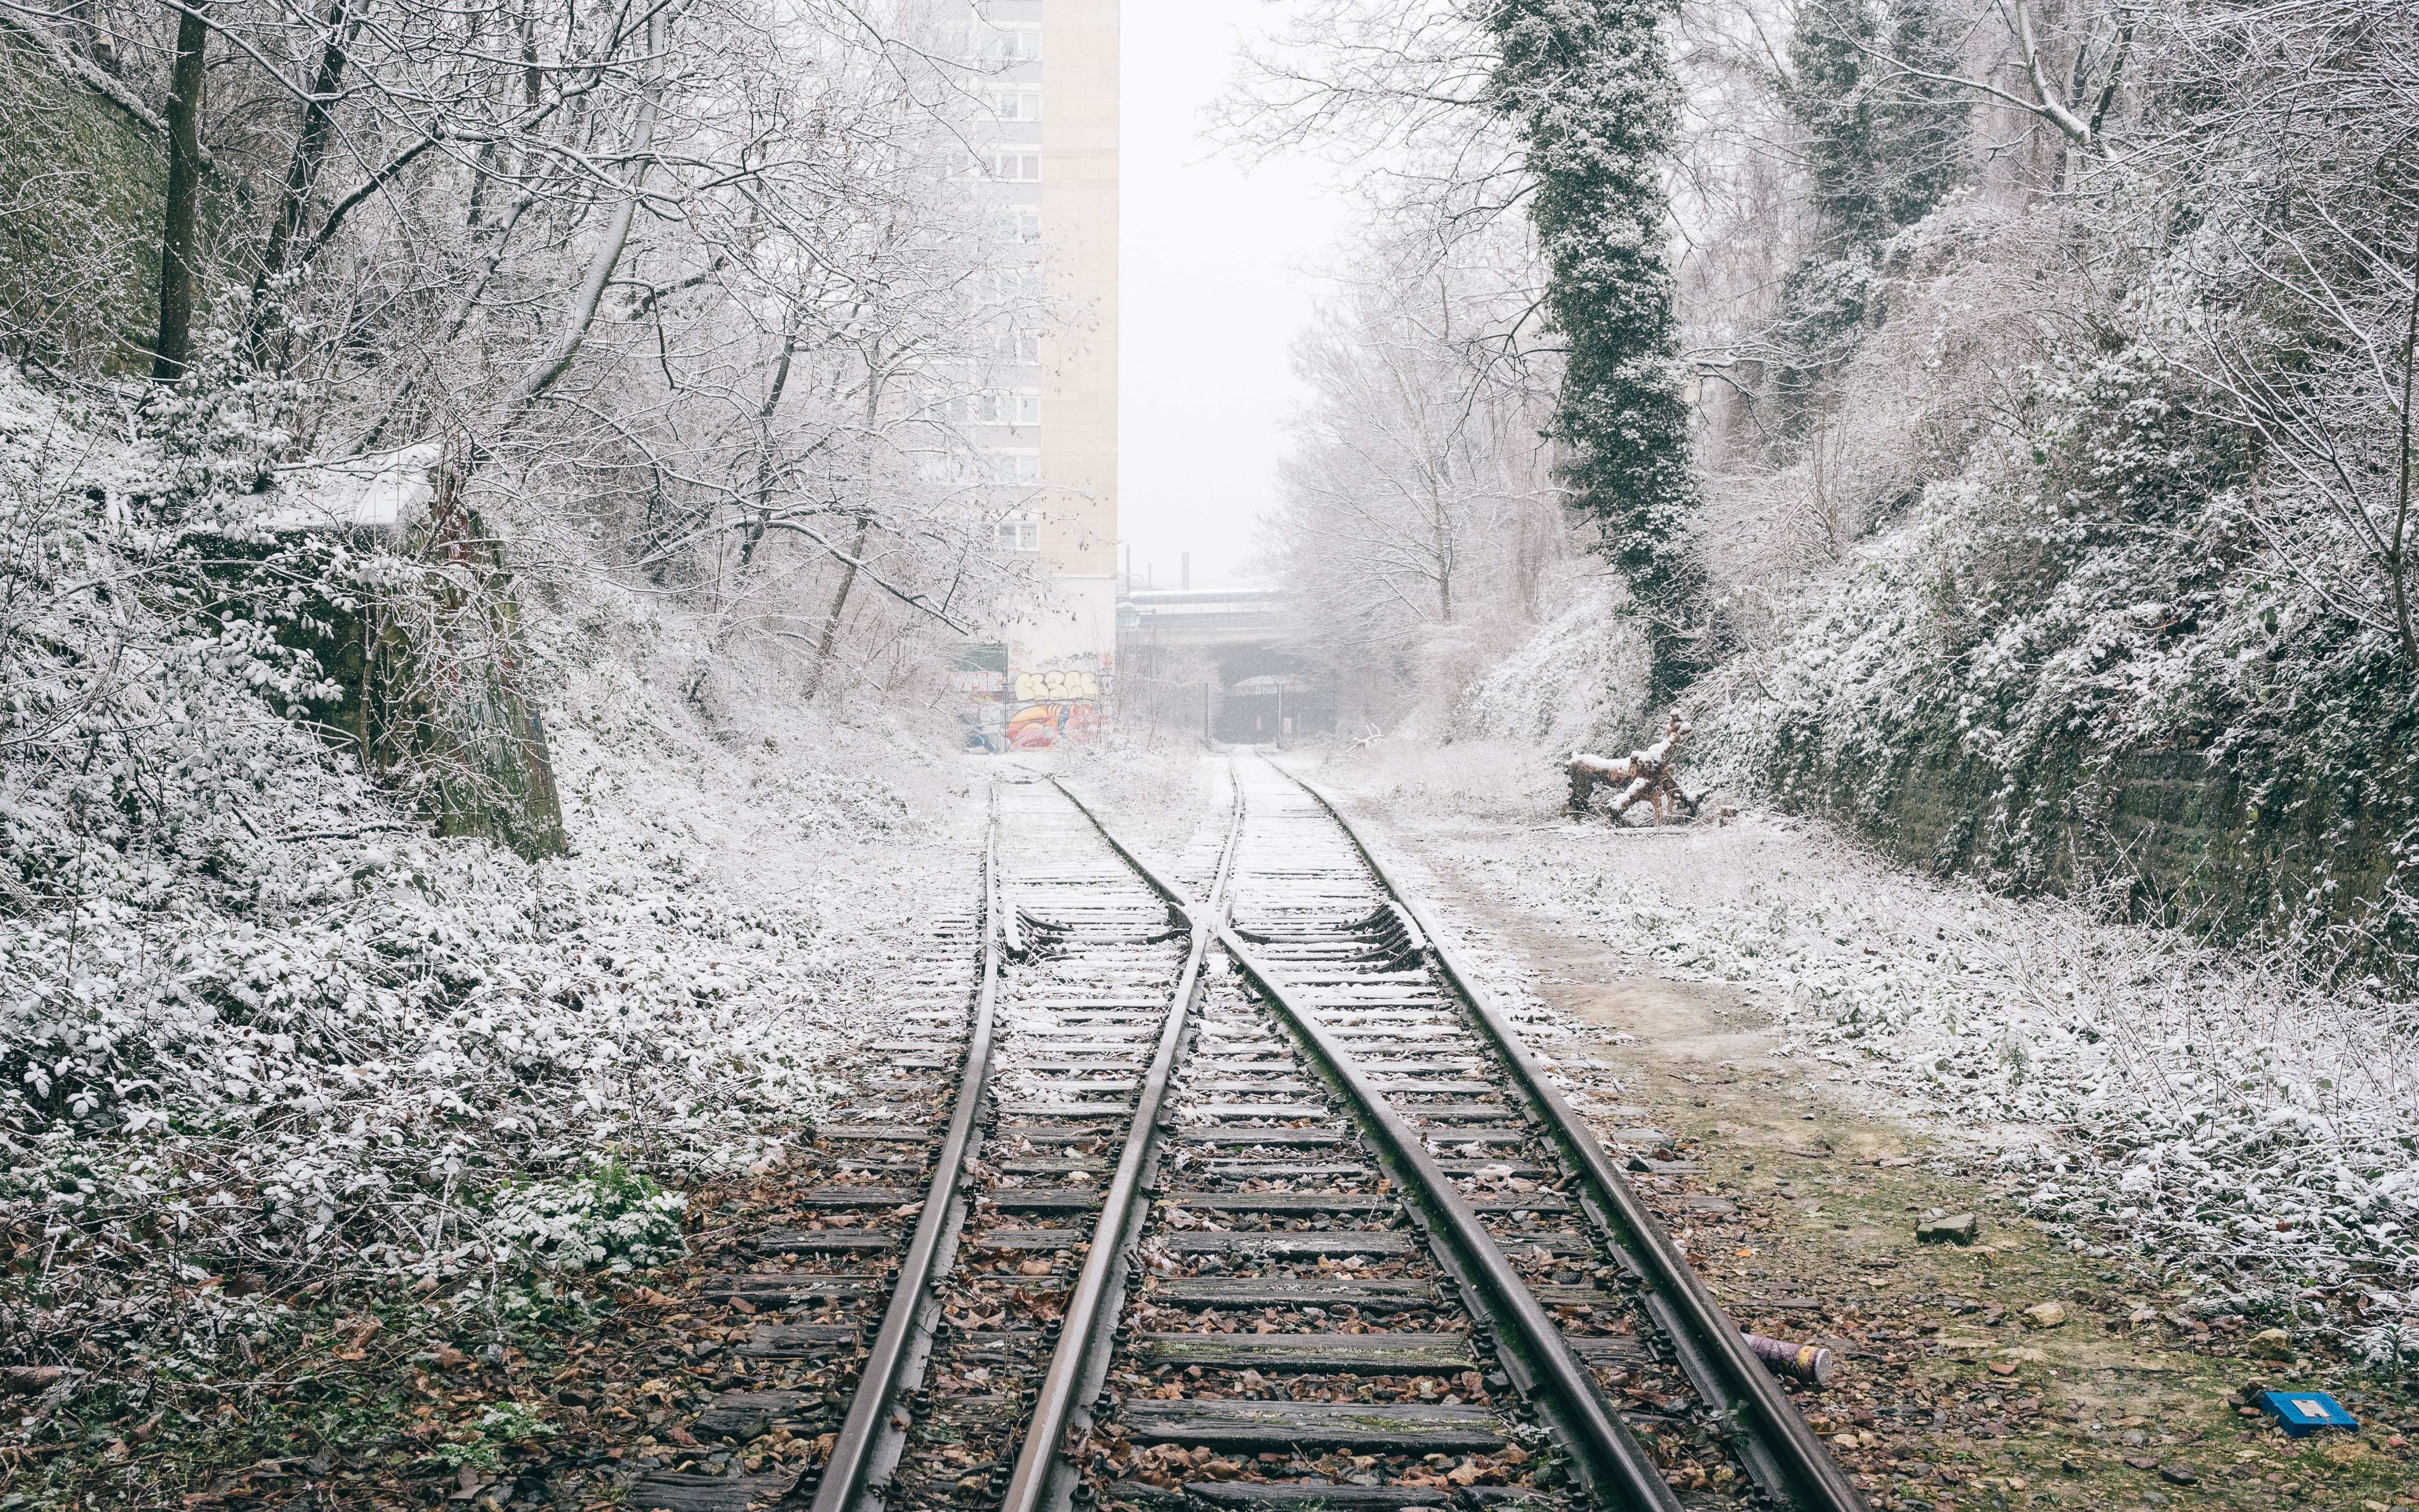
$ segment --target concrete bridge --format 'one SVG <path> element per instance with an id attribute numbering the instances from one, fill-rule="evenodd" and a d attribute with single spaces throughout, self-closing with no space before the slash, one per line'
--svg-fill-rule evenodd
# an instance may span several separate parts
<path id="1" fill-rule="evenodd" d="M 1121 648 L 1128 643 L 1173 648 L 1251 644 L 1282 639 L 1288 627 L 1288 596 L 1278 589 L 1135 591 L 1121 596 L 1117 605 L 1117 628 Z"/>
<path id="2" fill-rule="evenodd" d="M 1272 743 L 1286 737 L 1325 733 L 1333 723 L 1333 693 L 1298 643 L 1289 595 L 1278 589 L 1136 591 L 1120 597 L 1117 608 L 1117 697 L 1126 726 L 1191 732 L 1225 742 Z"/>

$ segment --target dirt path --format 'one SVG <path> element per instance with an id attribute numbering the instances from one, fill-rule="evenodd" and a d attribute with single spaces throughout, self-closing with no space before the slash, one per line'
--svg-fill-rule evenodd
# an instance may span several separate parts
<path id="1" fill-rule="evenodd" d="M 2411 1386 L 2350 1375 L 2335 1361 L 2260 1358 L 2277 1348 L 2244 1320 L 2188 1320 L 2141 1277 L 2053 1242 L 2015 1212 L 1980 1142 L 1875 1111 L 1851 1088 L 1813 1079 L 1815 1063 L 1785 1056 L 1757 998 L 1739 988 L 1641 978 L 1609 946 L 1573 934 L 1490 891 L 1482 861 L 1518 847 L 1522 836 L 1470 818 L 1363 811 L 1436 878 L 1436 898 L 1529 974 L 1537 995 L 1577 1032 L 1541 1031 L 1537 1048 L 1561 1061 L 1605 1134 L 1632 1149 L 1695 1164 L 1693 1173 L 1640 1177 L 1733 1316 L 1755 1332 L 1828 1345 L 1843 1366 L 1828 1390 L 1797 1398 L 1879 1507 L 1936 1512 L 2021 1506 L 2319 1507 L 2345 1512 L 2405 1512 L 2419 1502 L 2419 1479 L 2403 1435 L 2419 1436 Z M 2330 1389 L 2365 1421 L 2362 1432 L 2291 1440 L 2242 1402 L 2250 1390 L 2291 1384 Z M 1915 1229 L 1929 1216 L 1971 1213 L 1980 1230 L 1970 1244 L 1918 1242 Z M 1604 843 L 1644 857 L 1638 838 L 1604 836 Z"/>

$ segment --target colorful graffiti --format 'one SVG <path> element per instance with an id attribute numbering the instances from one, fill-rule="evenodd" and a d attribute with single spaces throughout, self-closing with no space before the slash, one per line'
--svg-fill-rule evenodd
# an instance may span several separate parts
<path id="1" fill-rule="evenodd" d="M 1097 701 L 1101 696 L 1098 677 L 1092 670 L 1070 670 L 1023 672 L 1014 676 L 1015 699 L 1019 703 L 1083 700 Z"/>
<path id="2" fill-rule="evenodd" d="M 1016 710 L 1006 722 L 1005 733 L 1008 748 L 1019 750 L 1042 749 L 1071 742 L 1079 742 L 1096 735 L 1100 728 L 1100 706 L 1097 702 L 1060 702 L 1029 703 Z"/>
<path id="3" fill-rule="evenodd" d="M 1010 672 L 1007 670 L 1008 647 L 978 647 L 961 661 L 956 673 L 957 687 L 968 701 L 959 717 L 966 750 L 994 752 L 1037 750 L 1091 739 L 1102 731 L 1105 716 L 1102 694 L 1106 667 L 1080 667 Z"/>

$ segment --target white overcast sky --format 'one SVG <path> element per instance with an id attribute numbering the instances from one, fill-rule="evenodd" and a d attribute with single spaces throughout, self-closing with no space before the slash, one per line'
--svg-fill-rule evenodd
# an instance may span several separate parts
<path id="1" fill-rule="evenodd" d="M 1290 343 L 1310 316 L 1316 272 L 1345 226 L 1333 197 L 1320 192 L 1331 167 L 1302 158 L 1245 167 L 1206 137 L 1204 113 L 1236 73 L 1238 48 L 1285 14 L 1266 0 L 1186 0 L 1124 6 L 1122 17 L 1119 509 L 1137 587 L 1149 568 L 1156 587 L 1177 587 L 1180 552 L 1192 552 L 1194 587 L 1228 586 L 1244 580 L 1257 517 L 1271 497 L 1283 421 L 1297 391 L 1290 365 Z"/>

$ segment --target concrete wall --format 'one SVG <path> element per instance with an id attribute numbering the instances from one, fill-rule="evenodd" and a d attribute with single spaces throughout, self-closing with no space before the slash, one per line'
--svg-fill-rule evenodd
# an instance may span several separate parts
<path id="1" fill-rule="evenodd" d="M 9 329 L 36 358 L 50 365 L 121 371 L 149 365 L 146 352 L 156 333 L 159 230 L 164 212 L 166 151 L 159 131 L 96 86 L 63 70 L 43 42 L 13 25 L 0 23 L 0 305 Z"/>
<path id="2" fill-rule="evenodd" d="M 1918 748 L 1912 760 L 1871 770 L 1826 763 L 1811 736 L 1782 743 L 1765 776 L 1788 807 L 1848 818 L 1886 854 L 1943 874 L 1968 874 L 2014 889 L 2067 894 L 2098 887 L 2121 892 L 2134 916 L 2163 919 L 2223 940 L 2297 935 L 2356 963 L 2390 968 L 2390 956 L 2411 949 L 2410 923 L 2394 909 L 2396 839 L 2411 820 L 2413 773 L 2410 741 L 2381 746 L 2368 770 L 2328 776 L 2269 747 L 2213 759 L 2208 750 L 2134 751 L 2107 756 L 2067 748 L 2011 779 L 1960 750 L 1945 733 Z"/>

